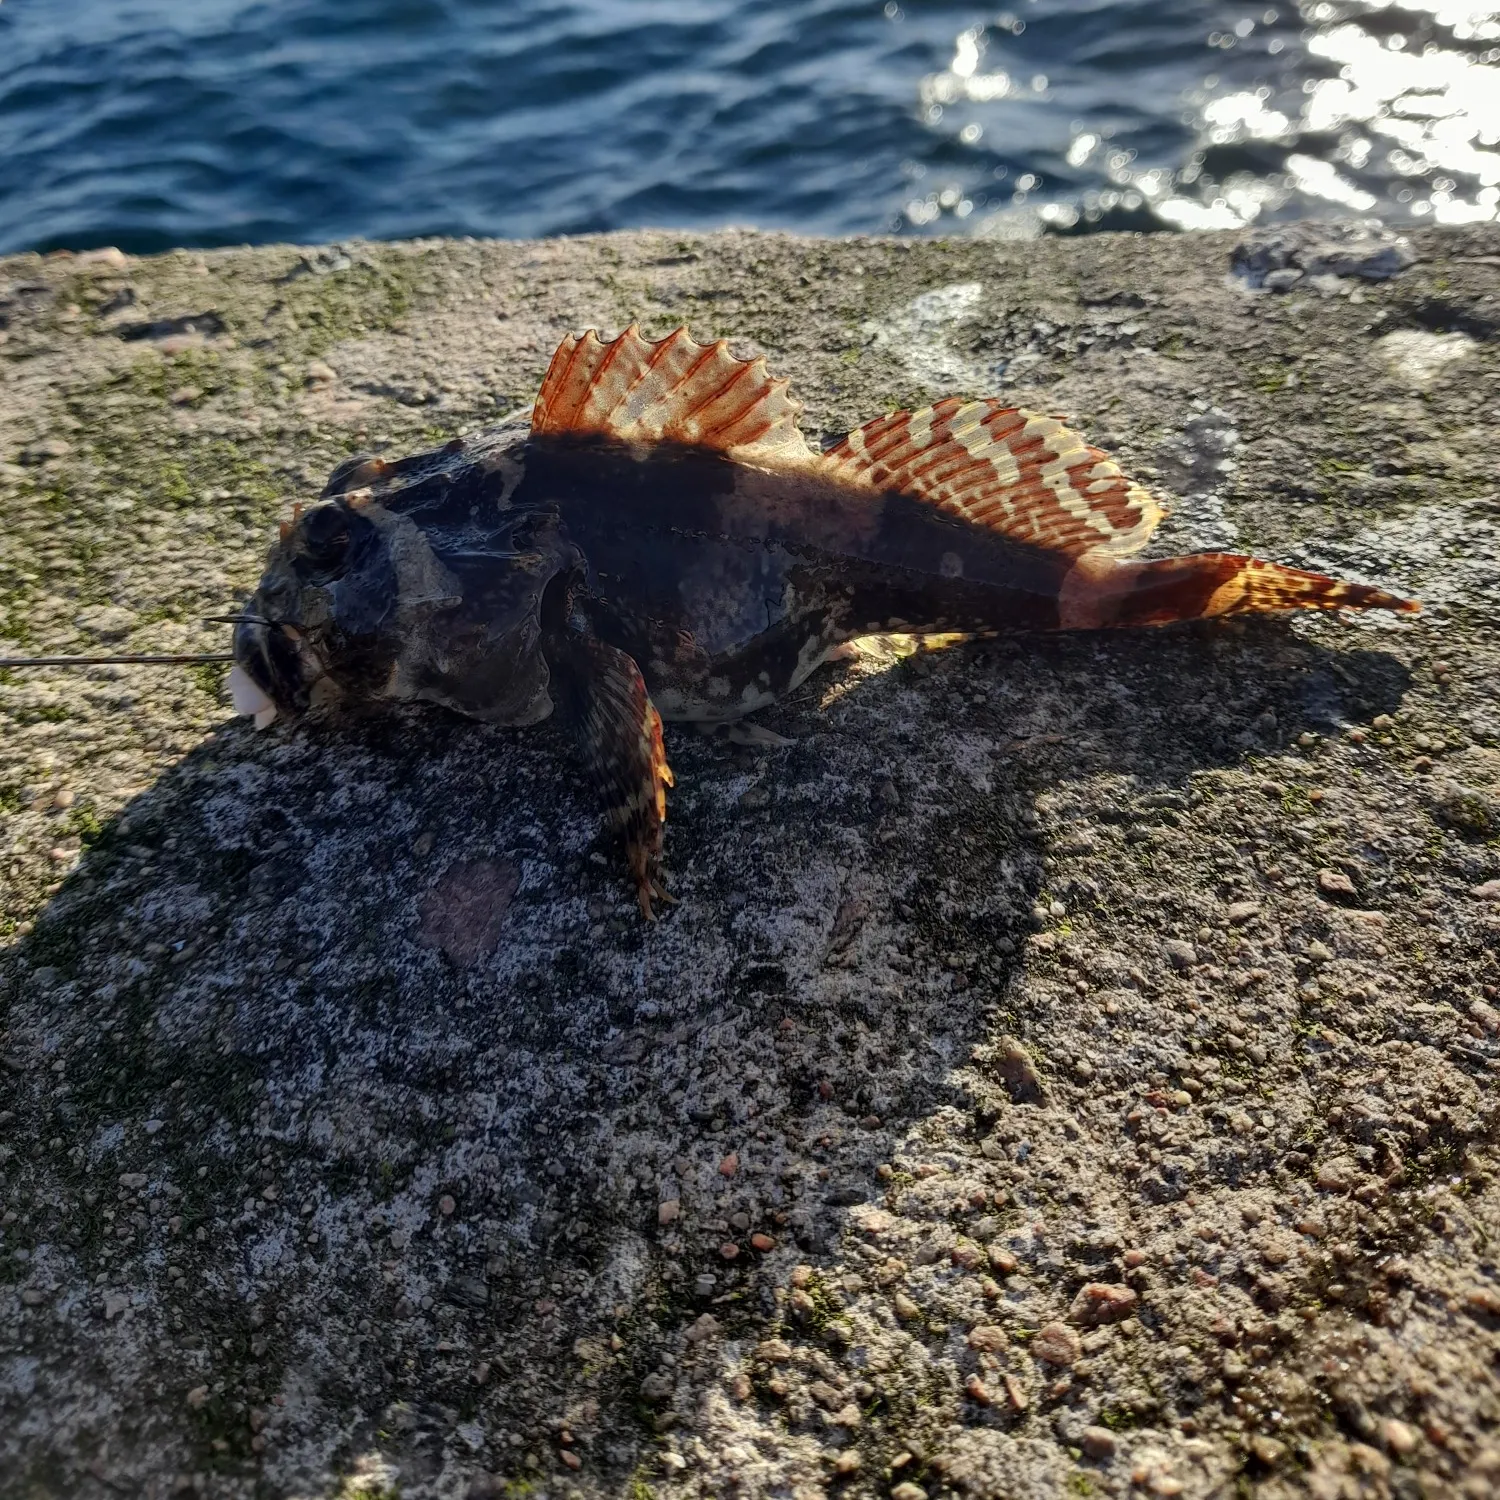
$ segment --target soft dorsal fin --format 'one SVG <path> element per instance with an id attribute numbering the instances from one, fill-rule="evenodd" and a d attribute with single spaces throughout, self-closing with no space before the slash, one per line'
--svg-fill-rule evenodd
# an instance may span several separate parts
<path id="1" fill-rule="evenodd" d="M 712 448 L 751 462 L 805 462 L 813 457 L 796 423 L 801 405 L 787 396 L 787 382 L 770 378 L 763 359 L 738 360 L 728 352 L 727 341 L 698 345 L 683 328 L 657 342 L 648 341 L 633 324 L 611 342 L 601 342 L 593 330 L 567 337 L 555 352 L 534 407 L 531 431 L 536 434 L 590 434 L 630 442 L 673 442 Z"/>
<path id="2" fill-rule="evenodd" d="M 916 497 L 957 518 L 1003 534 L 1017 541 L 1077 556 L 1092 553 L 1120 558 L 1141 550 L 1164 514 L 1149 492 L 1130 482 L 1110 459 L 1056 419 L 988 400 L 970 402 L 949 398 L 918 411 L 893 413 L 856 429 L 822 457 L 843 481 Z"/>

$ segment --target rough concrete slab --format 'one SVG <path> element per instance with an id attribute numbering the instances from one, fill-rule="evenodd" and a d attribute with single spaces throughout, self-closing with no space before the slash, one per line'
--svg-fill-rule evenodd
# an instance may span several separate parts
<path id="1" fill-rule="evenodd" d="M 820 435 L 947 390 L 998 391 L 1075 421 L 1174 499 L 1160 550 L 1227 544 L 1417 592 L 1430 606 L 1418 620 L 1321 620 L 1115 638 L 1024 639 L 914 655 L 878 642 L 767 717 L 794 747 L 745 751 L 676 734 L 668 859 L 680 906 L 646 929 L 554 732 L 502 732 L 424 712 L 255 734 L 228 715 L 216 669 L 13 673 L 0 680 L 0 1494 L 7 1496 L 658 1496 L 1491 1495 L 1500 1484 L 1496 946 L 1500 931 L 1500 666 L 1497 661 L 1500 231 L 1417 233 L 1411 263 L 1387 281 L 1287 274 L 1269 291 L 1230 278 L 1230 236 L 985 243 L 816 242 L 747 233 L 0 260 L 0 633 L 9 649 L 208 648 L 254 579 L 272 525 L 347 452 L 431 444 L 528 402 L 558 336 L 586 324 L 723 334 L 793 378 Z"/>

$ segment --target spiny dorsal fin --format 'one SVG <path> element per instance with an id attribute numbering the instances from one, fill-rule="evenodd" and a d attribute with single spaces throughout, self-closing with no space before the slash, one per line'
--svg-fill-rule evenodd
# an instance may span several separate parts
<path id="1" fill-rule="evenodd" d="M 1142 549 L 1164 513 L 1147 491 L 1127 480 L 1116 464 L 1056 419 L 988 400 L 966 402 L 950 398 L 915 412 L 898 412 L 859 427 L 823 456 L 839 478 L 883 491 L 896 491 L 926 501 L 952 516 L 1023 542 L 1076 556 L 1092 552 L 1121 559 Z"/>
<path id="2" fill-rule="evenodd" d="M 592 434 L 629 442 L 667 441 L 713 448 L 747 461 L 807 461 L 812 455 L 796 423 L 801 405 L 787 396 L 787 382 L 769 377 L 762 357 L 746 362 L 730 355 L 725 339 L 709 345 L 697 344 L 683 328 L 657 342 L 648 341 L 634 323 L 611 342 L 601 342 L 593 330 L 566 337 L 554 355 L 533 410 L 533 434 Z"/>

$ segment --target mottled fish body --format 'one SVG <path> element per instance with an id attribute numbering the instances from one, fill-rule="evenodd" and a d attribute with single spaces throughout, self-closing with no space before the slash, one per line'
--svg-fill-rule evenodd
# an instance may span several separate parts
<path id="1" fill-rule="evenodd" d="M 657 876 L 669 773 L 662 746 L 661 719 L 730 723 L 785 696 L 846 639 L 873 632 L 1020 631 L 1136 626 L 1267 610 L 1417 607 L 1382 591 L 1239 556 L 1208 554 L 1135 563 L 1162 513 L 1153 498 L 1057 420 L 987 401 L 949 401 L 876 419 L 821 455 L 807 448 L 783 381 L 681 331 L 654 344 L 633 328 L 606 344 L 590 333 L 560 346 L 528 423 L 507 425 L 401 461 L 353 459 L 333 472 L 320 503 L 284 527 L 236 638 L 235 703 L 261 721 L 337 701 L 427 700 L 489 722 L 525 726 L 561 709 L 622 831 L 644 911 L 662 891 Z"/>

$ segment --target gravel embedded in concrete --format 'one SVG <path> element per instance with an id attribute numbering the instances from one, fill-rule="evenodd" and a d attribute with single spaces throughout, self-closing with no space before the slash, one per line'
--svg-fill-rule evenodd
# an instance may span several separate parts
<path id="1" fill-rule="evenodd" d="M 423 712 L 254 734 L 220 702 L 221 672 L 113 667 L 0 675 L 0 1494 L 268 1496 L 877 1495 L 1482 1495 L 1496 1485 L 1500 867 L 1500 507 L 1494 470 L 1500 230 L 1481 226 L 1412 234 L 1413 260 L 1386 282 L 1325 278 L 1260 292 L 1228 279 L 1233 236 L 828 243 L 745 233 L 344 247 L 344 268 L 314 278 L 296 249 L 0 260 L 0 652 L 218 648 L 276 523 L 351 451 L 408 452 L 527 404 L 561 333 L 591 324 L 726 335 L 794 380 L 814 439 L 934 395 L 931 372 L 964 368 L 1016 402 L 1064 414 L 1170 501 L 1160 550 L 1232 546 L 1414 592 L 1429 606 L 1417 620 L 1309 620 L 1125 637 L 979 642 L 935 652 L 875 639 L 764 717 L 789 748 L 734 747 L 671 731 L 670 914 L 646 929 L 554 731 L 505 733 Z"/>

